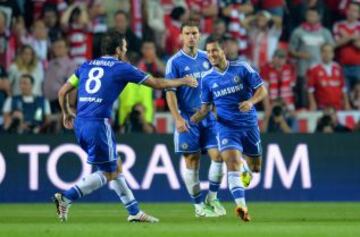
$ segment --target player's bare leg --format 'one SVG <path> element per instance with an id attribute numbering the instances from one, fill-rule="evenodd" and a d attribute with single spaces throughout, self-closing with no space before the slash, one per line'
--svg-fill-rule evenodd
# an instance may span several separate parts
<path id="1" fill-rule="evenodd" d="M 251 220 L 246 203 L 245 198 L 245 192 L 244 187 L 240 179 L 241 172 L 240 171 L 242 161 L 241 160 L 241 153 L 239 150 L 235 150 L 229 149 L 231 150 L 226 150 L 221 153 L 223 159 L 227 166 L 228 174 L 227 172 L 229 189 L 233 196 L 235 202 L 237 206 L 236 205 L 235 211 L 238 217 L 240 217 L 243 221 L 247 222 Z"/>
<path id="2" fill-rule="evenodd" d="M 188 153 L 184 154 L 186 166 L 183 176 L 186 187 L 188 192 L 192 199 L 194 203 L 195 211 L 195 217 L 216 217 L 218 216 L 212 209 L 208 207 L 203 203 L 203 199 L 200 187 L 199 171 L 200 165 L 200 152 L 196 153 Z"/>
<path id="3" fill-rule="evenodd" d="M 245 159 L 250 169 L 253 173 L 259 173 L 261 170 L 261 163 L 262 165 L 261 160 L 262 162 L 261 156 L 250 156 L 242 154 Z"/>
<path id="4" fill-rule="evenodd" d="M 205 199 L 205 204 L 213 208 L 214 212 L 220 216 L 226 215 L 226 210 L 220 202 L 217 196 L 218 191 L 223 177 L 223 161 L 219 151 L 215 148 L 208 150 L 208 154 L 211 160 L 211 163 L 208 176 L 210 185 L 209 186 L 209 191 Z"/>
<path id="5" fill-rule="evenodd" d="M 59 219 L 63 222 L 67 221 L 68 217 L 68 213 L 72 202 L 84 196 L 89 194 L 105 185 L 106 183 L 110 182 L 110 185 L 119 196 L 121 200 L 124 204 L 129 213 L 128 221 L 135 222 L 147 222 L 154 223 L 160 221 L 156 218 L 148 215 L 140 210 L 136 201 L 123 176 L 122 175 L 121 162 L 119 159 L 116 170 L 114 172 L 98 171 L 91 174 L 83 178 L 74 186 L 68 190 L 63 193 L 56 193 L 53 198 L 56 205 L 57 212 Z"/>

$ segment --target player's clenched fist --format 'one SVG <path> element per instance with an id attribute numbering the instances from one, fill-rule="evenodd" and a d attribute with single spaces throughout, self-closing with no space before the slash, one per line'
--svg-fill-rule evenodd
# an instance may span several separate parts
<path id="1" fill-rule="evenodd" d="M 195 88 L 198 86 L 198 82 L 197 79 L 191 76 L 187 76 L 183 78 L 184 81 L 187 86 Z"/>
<path id="2" fill-rule="evenodd" d="M 239 104 L 239 108 L 241 112 L 246 112 L 250 110 L 253 106 L 253 103 L 247 100 L 245 101 L 244 101 Z"/>
<path id="3" fill-rule="evenodd" d="M 64 114 L 63 117 L 63 124 L 66 129 L 73 129 L 74 120 L 75 116 L 72 114 Z"/>

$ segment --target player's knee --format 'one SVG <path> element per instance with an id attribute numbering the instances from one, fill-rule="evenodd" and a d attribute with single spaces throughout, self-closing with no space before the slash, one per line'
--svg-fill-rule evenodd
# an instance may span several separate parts
<path id="1" fill-rule="evenodd" d="M 240 166 L 240 162 L 236 159 L 226 159 L 225 164 L 226 162 L 227 170 L 230 171 L 235 171 L 239 170 Z"/>
<path id="2" fill-rule="evenodd" d="M 185 158 L 186 168 L 191 169 L 197 169 L 199 167 L 200 163 L 200 159 L 199 155 L 195 154 L 189 154 L 184 156 Z"/>
<path id="3" fill-rule="evenodd" d="M 109 182 L 116 179 L 118 176 L 119 172 L 117 171 L 113 172 L 103 172 L 103 173 L 107 180 L 107 182 Z"/>
<path id="4" fill-rule="evenodd" d="M 211 160 L 217 162 L 222 162 L 223 160 L 220 154 L 219 154 L 216 156 L 211 157 Z"/>

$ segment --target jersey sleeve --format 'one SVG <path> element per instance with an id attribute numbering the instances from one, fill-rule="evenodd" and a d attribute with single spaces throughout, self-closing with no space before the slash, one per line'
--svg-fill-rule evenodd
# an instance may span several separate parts
<path id="1" fill-rule="evenodd" d="M 204 103 L 212 103 L 213 101 L 212 93 L 211 92 L 208 83 L 208 79 L 207 81 L 205 76 L 201 81 L 201 96 L 200 94 L 201 102 Z"/>
<path id="2" fill-rule="evenodd" d="M 119 70 L 122 70 L 118 73 L 121 75 L 121 79 L 127 82 L 129 82 L 137 84 L 141 84 L 151 76 L 143 72 L 136 67 L 129 64 L 124 64 L 127 65 L 121 68 L 119 66 Z"/>
<path id="3" fill-rule="evenodd" d="M 173 59 L 172 59 L 168 60 L 168 61 L 166 65 L 165 78 L 167 79 L 171 79 L 169 80 L 179 78 L 179 76 L 175 65 L 173 61 Z M 168 88 L 170 89 L 165 89 L 168 91 L 176 91 L 176 88 Z"/>
<path id="4" fill-rule="evenodd" d="M 258 72 L 253 69 L 248 63 L 244 62 L 241 63 L 244 69 L 245 73 L 245 79 L 246 79 L 248 84 L 251 89 L 255 90 L 264 84 L 264 83 L 261 77 Z"/>

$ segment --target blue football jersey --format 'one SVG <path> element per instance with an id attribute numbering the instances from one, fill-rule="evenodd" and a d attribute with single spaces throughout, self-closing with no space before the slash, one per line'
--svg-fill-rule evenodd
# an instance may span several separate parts
<path id="1" fill-rule="evenodd" d="M 101 57 L 84 63 L 76 70 L 74 75 L 67 81 L 78 88 L 77 103 L 77 116 L 83 118 L 110 118 L 111 115 L 112 105 L 124 88 L 129 82 L 136 83 L 143 83 L 148 77 L 148 75 L 128 63 L 119 60 L 113 57 Z"/>
<path id="2" fill-rule="evenodd" d="M 228 66 L 224 72 L 221 72 L 214 68 L 207 73 L 202 80 L 201 89 L 201 97 L 202 103 L 214 103 L 216 107 L 218 122 L 231 127 L 238 128 L 247 128 L 257 126 L 257 116 L 255 107 L 252 107 L 250 111 L 246 112 L 241 112 L 239 109 L 239 103 L 249 99 L 253 96 L 254 91 L 264 83 L 258 73 L 246 62 L 237 61 L 235 62 L 229 62 Z"/>
<path id="3" fill-rule="evenodd" d="M 196 56 L 192 57 L 188 55 L 182 50 L 180 50 L 168 60 L 166 67 L 166 73 L 165 78 L 170 79 L 181 78 L 187 76 L 192 76 L 198 80 L 199 84 L 201 83 L 201 79 L 206 71 L 212 68 L 205 51 L 198 50 Z M 186 113 L 192 113 L 201 107 L 201 99 L 200 101 L 201 87 L 193 88 L 187 87 L 182 85 L 181 87 L 170 89 L 176 91 L 176 94 L 178 102 L 178 107 L 181 112 Z"/>

